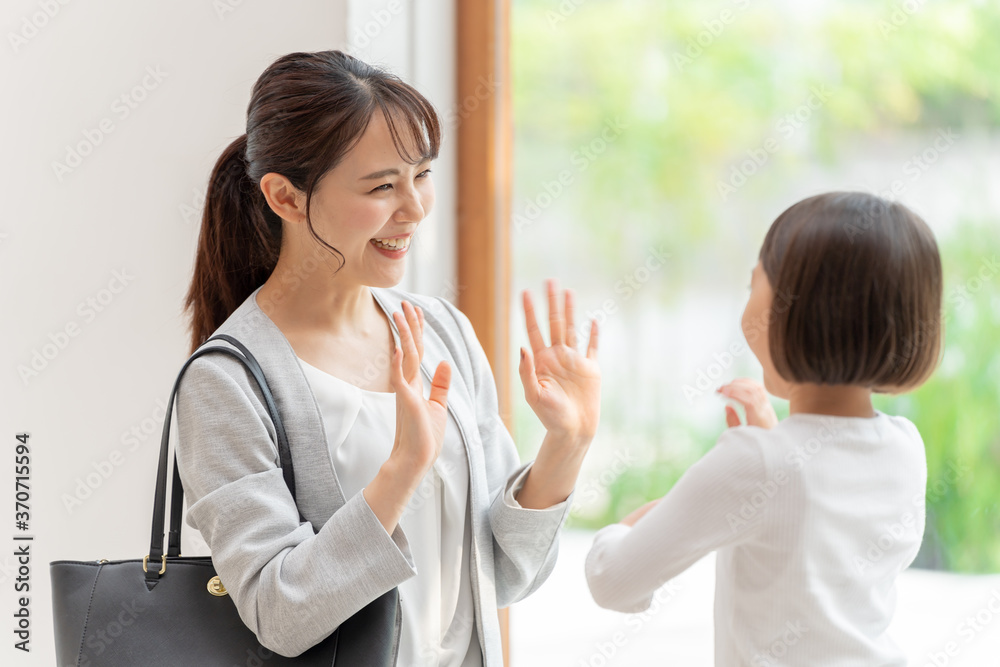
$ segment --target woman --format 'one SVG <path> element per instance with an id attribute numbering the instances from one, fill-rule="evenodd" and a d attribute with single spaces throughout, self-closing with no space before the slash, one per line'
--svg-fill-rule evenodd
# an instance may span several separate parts
<path id="1" fill-rule="evenodd" d="M 273 428 L 258 392 L 240 362 L 225 355 L 205 355 L 191 363 L 178 390 L 178 462 L 189 504 L 188 523 L 201 531 L 213 554 L 214 565 L 244 620 L 265 647 L 287 656 L 297 655 L 328 636 L 347 618 L 390 589 L 399 586 L 403 617 L 398 665 L 502 665 L 497 610 L 527 596 L 546 579 L 556 560 L 559 529 L 566 518 L 577 473 L 597 426 L 599 411 L 596 322 L 585 355 L 577 351 L 569 292 L 561 305 L 553 282 L 548 287 L 551 345 L 545 346 L 528 293 L 523 299 L 531 350 L 521 349 L 520 371 L 526 399 L 548 431 L 535 461 L 523 466 L 498 415 L 497 394 L 488 362 L 467 318 L 444 299 L 407 294 L 392 288 L 401 280 L 412 235 L 434 203 L 429 167 L 440 146 L 439 120 L 429 101 L 399 79 L 337 51 L 289 54 L 275 61 L 255 83 L 248 109 L 247 132 L 224 151 L 211 174 L 193 281 L 186 302 L 193 312 L 193 348 L 215 333 L 230 333 L 247 346 L 260 363 L 284 421 L 294 459 L 298 509 L 283 483 L 271 437 Z"/>

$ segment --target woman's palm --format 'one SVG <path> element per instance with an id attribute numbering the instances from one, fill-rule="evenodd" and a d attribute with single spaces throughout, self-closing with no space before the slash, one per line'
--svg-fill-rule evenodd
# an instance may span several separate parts
<path id="1" fill-rule="evenodd" d="M 576 350 L 577 338 L 573 320 L 573 300 L 571 291 L 564 292 L 564 309 L 560 312 L 555 281 L 548 281 L 548 297 L 551 345 L 546 346 L 538 325 L 530 295 L 526 291 L 523 296 L 526 324 L 531 350 L 522 348 L 520 370 L 526 400 L 547 430 L 592 438 L 596 431 L 600 408 L 600 370 L 596 360 L 598 333 L 596 321 L 592 321 L 586 354 Z"/>

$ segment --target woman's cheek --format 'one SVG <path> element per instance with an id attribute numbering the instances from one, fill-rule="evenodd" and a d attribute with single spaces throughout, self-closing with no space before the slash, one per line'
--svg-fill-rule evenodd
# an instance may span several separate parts
<path id="1" fill-rule="evenodd" d="M 425 215 L 429 213 L 435 202 L 436 194 L 433 181 L 428 178 L 425 188 L 422 194 L 424 202 L 423 207 Z"/>

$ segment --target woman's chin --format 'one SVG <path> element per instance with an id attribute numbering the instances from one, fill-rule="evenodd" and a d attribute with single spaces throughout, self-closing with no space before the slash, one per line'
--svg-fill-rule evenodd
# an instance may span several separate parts
<path id="1" fill-rule="evenodd" d="M 365 283 L 371 287 L 382 288 L 389 288 L 398 286 L 402 281 L 405 274 L 401 266 L 400 269 L 395 271 L 383 272 L 373 276 Z"/>

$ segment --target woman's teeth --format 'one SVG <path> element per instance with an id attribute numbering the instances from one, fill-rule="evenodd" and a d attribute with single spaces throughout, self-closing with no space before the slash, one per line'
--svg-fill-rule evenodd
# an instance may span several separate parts
<path id="1" fill-rule="evenodd" d="M 407 248 L 410 241 L 410 237 L 403 237 L 405 238 L 383 239 L 372 239 L 371 242 L 378 247 L 379 247 L 391 250 L 402 250 Z"/>

